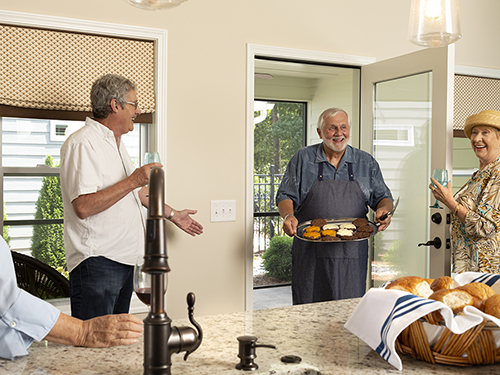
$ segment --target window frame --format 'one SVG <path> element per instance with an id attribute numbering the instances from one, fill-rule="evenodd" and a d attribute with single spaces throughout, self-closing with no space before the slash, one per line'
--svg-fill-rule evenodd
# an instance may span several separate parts
<path id="1" fill-rule="evenodd" d="M 162 159 L 166 164 L 167 144 L 167 72 L 168 50 L 167 46 L 168 36 L 167 30 L 129 25 L 84 20 L 4 10 L 0 10 L 0 24 L 34 28 L 41 28 L 71 32 L 85 33 L 106 36 L 128 38 L 153 41 L 155 45 L 155 58 L 154 77 L 156 106 L 152 124 L 148 125 L 147 148 L 158 152 L 162 155 Z M 64 313 L 70 314 L 69 299 L 49 301 Z M 131 303 L 130 313 L 136 313 L 145 312 L 145 306 L 134 296 Z M 3 203 L 3 173 L 19 173 L 15 170 L 2 168 L 2 186 L 0 192 Z M 36 172 L 30 169 L 30 173 Z"/>

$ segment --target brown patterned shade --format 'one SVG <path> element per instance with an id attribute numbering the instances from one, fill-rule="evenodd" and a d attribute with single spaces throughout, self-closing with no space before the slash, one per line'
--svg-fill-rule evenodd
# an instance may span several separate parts
<path id="1" fill-rule="evenodd" d="M 154 42 L 47 30 L 0 25 L 0 105 L 49 111 L 90 112 L 90 91 L 92 83 L 99 77 L 108 73 L 120 74 L 132 80 L 137 86 L 137 93 L 142 113 L 153 113 L 155 109 L 154 86 Z"/>
<path id="2" fill-rule="evenodd" d="M 500 110 L 500 81 L 499 79 L 460 75 L 455 75 L 454 82 L 454 121 L 453 130 L 463 130 L 466 118 L 472 115 L 484 110 Z"/>

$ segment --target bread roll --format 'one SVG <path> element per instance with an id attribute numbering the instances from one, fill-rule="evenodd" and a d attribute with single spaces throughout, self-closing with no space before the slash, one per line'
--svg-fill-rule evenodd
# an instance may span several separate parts
<path id="1" fill-rule="evenodd" d="M 430 288 L 428 282 L 424 279 L 420 277 L 414 276 L 406 276 L 397 279 L 391 282 L 385 289 L 389 289 L 406 291 L 415 295 L 419 296 L 423 298 L 428 298 L 433 292 Z"/>
<path id="2" fill-rule="evenodd" d="M 491 287 L 483 283 L 479 283 L 471 283 L 455 288 L 458 289 L 463 290 L 467 292 L 472 296 L 474 303 L 473 302 L 474 307 L 479 308 L 477 309 L 483 310 L 483 305 L 484 301 L 496 294 Z"/>
<path id="3" fill-rule="evenodd" d="M 428 298 L 431 299 L 442 302 L 453 310 L 453 314 L 457 314 L 461 312 L 465 306 L 469 306 L 473 305 L 473 299 L 471 295 L 467 292 L 463 290 L 455 289 L 442 289 L 432 293 Z"/>
<path id="4" fill-rule="evenodd" d="M 454 282 L 452 278 L 448 276 L 443 276 L 436 278 L 430 285 L 431 289 L 435 292 L 442 289 L 452 289 L 455 287 Z"/>
<path id="5" fill-rule="evenodd" d="M 500 294 L 496 294 L 494 295 L 489 297 L 484 303 L 484 312 L 497 318 L 500 319 Z"/>

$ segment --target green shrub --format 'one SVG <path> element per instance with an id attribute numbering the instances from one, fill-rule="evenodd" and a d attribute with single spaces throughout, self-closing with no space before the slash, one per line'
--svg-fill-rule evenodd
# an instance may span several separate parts
<path id="1" fill-rule="evenodd" d="M 8 232 L 9 227 L 4 225 L 3 228 L 3 238 L 9 247 L 10 247 L 10 240 L 11 238 Z M 7 218 L 5 207 L 5 203 L 4 201 L 3 208 L 3 219 L 4 221 L 8 219 Z"/>
<path id="2" fill-rule="evenodd" d="M 266 251 L 262 256 L 264 269 L 268 272 L 268 275 L 281 281 L 291 281 L 292 271 L 292 257 L 291 250 L 293 241 L 293 237 L 283 236 L 276 236 L 271 239 L 269 248 Z"/>

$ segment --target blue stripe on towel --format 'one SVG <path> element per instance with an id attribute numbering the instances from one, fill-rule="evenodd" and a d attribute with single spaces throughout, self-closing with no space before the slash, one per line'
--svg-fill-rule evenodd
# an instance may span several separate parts
<path id="1" fill-rule="evenodd" d="M 485 284 L 491 287 L 493 285 L 500 279 L 500 275 L 494 274 L 484 274 L 471 281 L 472 282 L 480 282 Z"/>
<path id="2" fill-rule="evenodd" d="M 401 297 L 397 299 L 392 310 L 382 326 L 380 337 L 381 335 L 381 342 L 375 351 L 386 360 L 391 356 L 391 352 L 387 344 L 387 337 L 392 325 L 395 320 L 405 316 L 405 315 L 418 309 L 430 303 L 435 303 L 435 301 L 426 299 L 410 294 Z"/>

